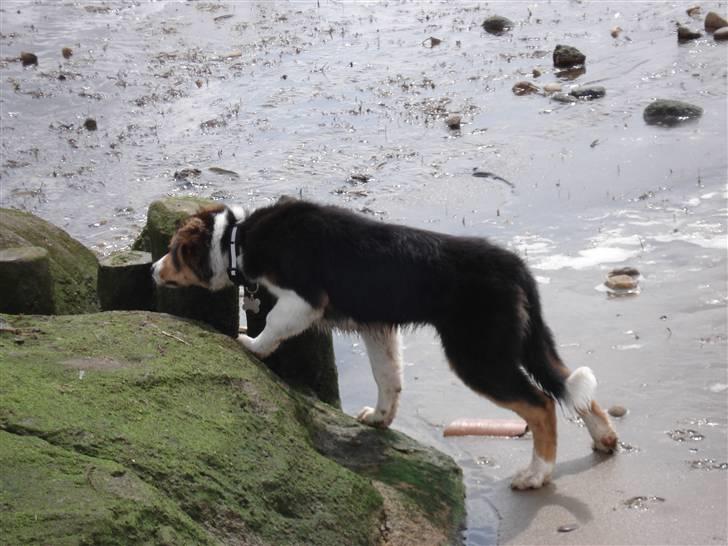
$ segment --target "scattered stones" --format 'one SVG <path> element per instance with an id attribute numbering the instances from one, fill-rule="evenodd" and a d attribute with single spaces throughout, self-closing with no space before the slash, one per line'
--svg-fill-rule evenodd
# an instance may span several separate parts
<path id="1" fill-rule="evenodd" d="M 215 174 L 228 176 L 236 178 L 240 177 L 238 173 L 234 171 L 218 167 L 212 167 L 207 168 L 209 171 Z"/>
<path id="2" fill-rule="evenodd" d="M 542 74 L 541 70 L 537 69 L 539 68 L 535 68 L 532 70 L 532 74 L 534 78 L 537 78 L 541 76 Z"/>
<path id="3" fill-rule="evenodd" d="M 189 178 L 195 178 L 201 175 L 201 170 L 196 168 L 184 168 L 179 171 L 175 171 L 173 175 L 174 179 L 179 181 L 180 180 L 186 180 Z"/>
<path id="4" fill-rule="evenodd" d="M 623 406 L 619 405 L 614 405 L 609 408 L 608 412 L 611 416 L 619 418 L 623 417 L 627 413 L 627 409 Z"/>
<path id="5" fill-rule="evenodd" d="M 558 527 L 557 530 L 560 533 L 566 533 L 571 532 L 579 528 L 579 525 L 575 523 L 568 523 L 570 524 L 565 524 Z"/>
<path id="6" fill-rule="evenodd" d="M 700 433 L 695 430 L 691 429 L 676 429 L 672 431 L 667 431 L 666 433 L 672 440 L 680 443 L 688 441 L 702 441 L 705 437 Z"/>
<path id="7" fill-rule="evenodd" d="M 480 178 L 488 178 L 505 183 L 505 184 L 511 186 L 509 187 L 515 188 L 515 185 L 511 182 L 496 174 L 491 172 L 482 170 L 476 167 L 477 168 L 473 168 L 472 176 Z"/>
<path id="8" fill-rule="evenodd" d="M 551 82 L 544 85 L 543 90 L 546 94 L 550 94 L 554 93 L 559 92 L 562 90 L 562 85 L 559 83 L 555 82 Z"/>
<path id="9" fill-rule="evenodd" d="M 367 183 L 373 179 L 370 175 L 363 173 L 355 173 L 350 175 L 348 182 L 355 184 L 360 184 Z"/>
<path id="10" fill-rule="evenodd" d="M 728 462 L 721 463 L 717 463 L 714 459 L 701 459 L 699 460 L 687 461 L 692 469 L 701 470 L 728 470 Z"/>
<path id="11" fill-rule="evenodd" d="M 551 96 L 551 100 L 558 102 L 570 104 L 576 103 L 578 99 L 575 97 L 561 92 L 557 92 Z"/>
<path id="12" fill-rule="evenodd" d="M 532 83 L 527 81 L 522 81 L 515 84 L 512 88 L 513 93 L 519 96 L 529 94 L 540 93 L 541 91 L 539 87 Z"/>
<path id="13" fill-rule="evenodd" d="M 431 48 L 435 47 L 441 44 L 442 40 L 438 38 L 434 37 L 429 37 L 422 42 L 422 45 L 426 47 Z"/>
<path id="14" fill-rule="evenodd" d="M 482 24 L 482 26 L 486 32 L 497 35 L 500 35 L 504 33 L 513 28 L 514 25 L 512 21 L 504 17 L 500 16 L 493 16 L 486 19 Z"/>
<path id="15" fill-rule="evenodd" d="M 728 40 L 728 27 L 724 27 L 717 30 L 713 33 L 713 36 L 716 41 L 721 41 Z"/>
<path id="16" fill-rule="evenodd" d="M 721 28 L 728 26 L 728 21 L 721 16 L 716 13 L 711 11 L 707 14 L 705 20 L 704 25 L 705 31 L 712 32 Z"/>
<path id="17" fill-rule="evenodd" d="M 626 275 L 637 278 L 641 275 L 639 271 L 633 267 L 627 266 L 620 268 L 614 269 L 610 271 L 609 275 Z"/>
<path id="18" fill-rule="evenodd" d="M 458 114 L 450 114 L 446 119 L 446 123 L 449 129 L 453 130 L 457 130 L 461 128 L 461 116 Z"/>
<path id="19" fill-rule="evenodd" d="M 584 65 L 586 58 L 584 54 L 574 47 L 566 45 L 557 45 L 554 50 L 553 55 L 553 62 L 555 67 L 560 68 L 569 68 Z"/>
<path id="20" fill-rule="evenodd" d="M 634 509 L 643 511 L 649 509 L 649 505 L 659 502 L 665 502 L 664 498 L 656 496 L 636 496 L 624 501 L 624 505 L 629 509 Z"/>
<path id="21" fill-rule="evenodd" d="M 63 58 L 68 59 L 70 59 L 71 58 L 73 54 L 73 50 L 72 49 L 68 47 L 64 47 L 62 50 L 62 54 Z"/>
<path id="22" fill-rule="evenodd" d="M 570 68 L 561 69 L 556 71 L 555 74 L 558 78 L 571 81 L 576 79 L 586 73 L 586 69 L 583 65 Z"/>
<path id="23" fill-rule="evenodd" d="M 638 280 L 635 278 L 628 275 L 610 275 L 605 282 L 605 285 L 609 288 L 613 290 L 623 291 L 636 289 L 638 286 Z"/>
<path id="24" fill-rule="evenodd" d="M 606 89 L 602 86 L 585 86 L 576 88 L 570 91 L 570 95 L 579 99 L 587 100 L 591 100 L 604 97 L 606 94 Z"/>
<path id="25" fill-rule="evenodd" d="M 84 122 L 84 127 L 89 131 L 96 131 L 97 129 L 97 123 L 95 119 L 91 118 L 87 118 Z"/>
<path id="26" fill-rule="evenodd" d="M 699 15 L 701 13 L 701 9 L 700 6 L 692 6 L 686 10 L 687 15 L 691 17 L 695 17 Z"/>
<path id="27" fill-rule="evenodd" d="M 684 42 L 694 40 L 702 37 L 702 33 L 695 31 L 689 29 L 689 28 L 682 26 L 678 26 L 677 31 L 678 42 Z"/>
<path id="28" fill-rule="evenodd" d="M 23 66 L 38 65 L 38 59 L 36 55 L 32 53 L 28 52 L 21 52 L 19 58 Z"/>
<path id="29" fill-rule="evenodd" d="M 611 36 L 616 39 L 620 34 L 623 30 L 621 27 L 617 26 L 614 26 L 610 32 L 610 34 Z"/>
<path id="30" fill-rule="evenodd" d="M 645 108 L 643 115 L 644 120 L 648 124 L 674 126 L 686 121 L 696 119 L 702 115 L 703 111 L 701 107 L 680 101 L 673 100 L 657 99 Z"/>

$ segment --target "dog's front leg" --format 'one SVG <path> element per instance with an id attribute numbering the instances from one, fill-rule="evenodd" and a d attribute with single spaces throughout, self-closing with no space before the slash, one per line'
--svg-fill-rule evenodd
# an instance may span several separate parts
<path id="1" fill-rule="evenodd" d="M 278 299 L 273 307 L 266 317 L 266 324 L 262 332 L 254 338 L 241 334 L 237 339 L 244 347 L 262 358 L 266 357 L 276 350 L 282 341 L 299 334 L 308 329 L 311 325 L 322 317 L 323 311 L 312 306 L 292 290 L 278 288 L 271 290 Z"/>
<path id="2" fill-rule="evenodd" d="M 378 329 L 370 328 L 362 331 L 361 335 L 366 347 L 375 380 L 378 387 L 378 398 L 376 408 L 366 407 L 361 410 L 357 417 L 359 421 L 369 425 L 381 428 L 387 428 L 391 425 L 397 410 L 402 384 L 402 362 L 400 344 L 400 336 L 398 328 L 393 326 L 385 326 Z"/>

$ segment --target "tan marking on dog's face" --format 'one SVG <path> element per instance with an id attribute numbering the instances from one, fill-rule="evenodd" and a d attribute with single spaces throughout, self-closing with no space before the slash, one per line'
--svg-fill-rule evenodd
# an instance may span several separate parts
<path id="1" fill-rule="evenodd" d="M 169 251 L 160 261 L 157 272 L 158 277 L 163 284 L 170 286 L 197 286 L 208 288 L 211 274 L 209 252 L 210 252 L 213 218 L 214 214 L 223 210 L 219 207 L 210 207 L 201 211 L 185 220 L 178 229 L 170 242 Z"/>

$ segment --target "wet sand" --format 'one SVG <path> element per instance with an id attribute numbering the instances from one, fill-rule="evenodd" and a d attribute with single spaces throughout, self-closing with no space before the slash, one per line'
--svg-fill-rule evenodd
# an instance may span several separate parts
<path id="1" fill-rule="evenodd" d="M 448 370 L 436 339 L 428 328 L 407 334 L 404 401 L 394 426 L 451 454 L 465 470 L 468 495 L 467 544 L 726 544 L 728 421 L 726 253 L 727 238 L 726 46 L 709 36 L 678 45 L 675 22 L 699 29 L 709 9 L 726 15 L 726 2 L 701 3 L 701 16 L 689 18 L 685 2 L 580 2 L 463 4 L 459 3 L 217 2 L 30 3 L 8 0 L 0 8 L 0 205 L 28 209 L 59 225 L 103 256 L 130 244 L 144 223 L 147 204 L 162 195 L 198 195 L 256 207 L 287 193 L 346 206 L 387 220 L 458 234 L 487 236 L 524 256 L 540 283 L 546 315 L 569 366 L 590 365 L 599 379 L 598 398 L 605 407 L 620 403 L 630 411 L 615 424 L 626 447 L 611 459 L 592 454 L 585 430 L 561 417 L 559 457 L 553 484 L 539 492 L 516 493 L 509 490 L 509 477 L 529 460 L 532 441 L 442 437 L 442 426 L 459 417 L 511 417 L 467 390 Z M 359 341 L 342 335 L 336 341 L 345 410 L 354 413 L 374 399 L 374 385 Z M 541 95 L 516 96 L 510 89 L 524 79 L 542 87 L 545 83 L 604 85 L 606 97 L 573 105 L 556 103 Z M 671 129 L 645 125 L 642 110 L 656 97 L 685 100 L 705 109 L 701 120 Z M 600 287 L 609 269 L 628 264 L 643 274 L 640 295 L 611 299 Z M 562 42 L 587 54 L 586 73 L 573 80 L 561 78 L 552 70 L 551 51 Z M 479 25 L 493 14 L 508 16 L 517 26 L 504 36 L 487 35 Z M 37 53 L 39 65 L 26 67 L 9 59 L 25 51 Z M 451 111 L 462 115 L 462 129 L 450 131 L 444 120 Z M 556 528 L 573 522 L 579 528 L 562 534 Z M 97 120 L 96 132 L 83 127 L 88 117 Z M 199 169 L 199 175 L 180 176 L 185 168 Z M 472 177 L 475 168 L 497 177 Z M 616 39 L 609 34 L 616 25 L 624 29 Z M 69 60 L 62 57 L 64 46 L 74 50 Z"/>

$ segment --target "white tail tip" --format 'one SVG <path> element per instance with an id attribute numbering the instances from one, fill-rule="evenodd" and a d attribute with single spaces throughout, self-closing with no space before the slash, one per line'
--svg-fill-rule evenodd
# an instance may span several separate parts
<path id="1" fill-rule="evenodd" d="M 568 403 L 579 413 L 585 413 L 590 411 L 592 401 L 597 384 L 597 381 L 591 369 L 587 367 L 580 367 L 572 372 L 566 381 L 566 390 Z"/>

